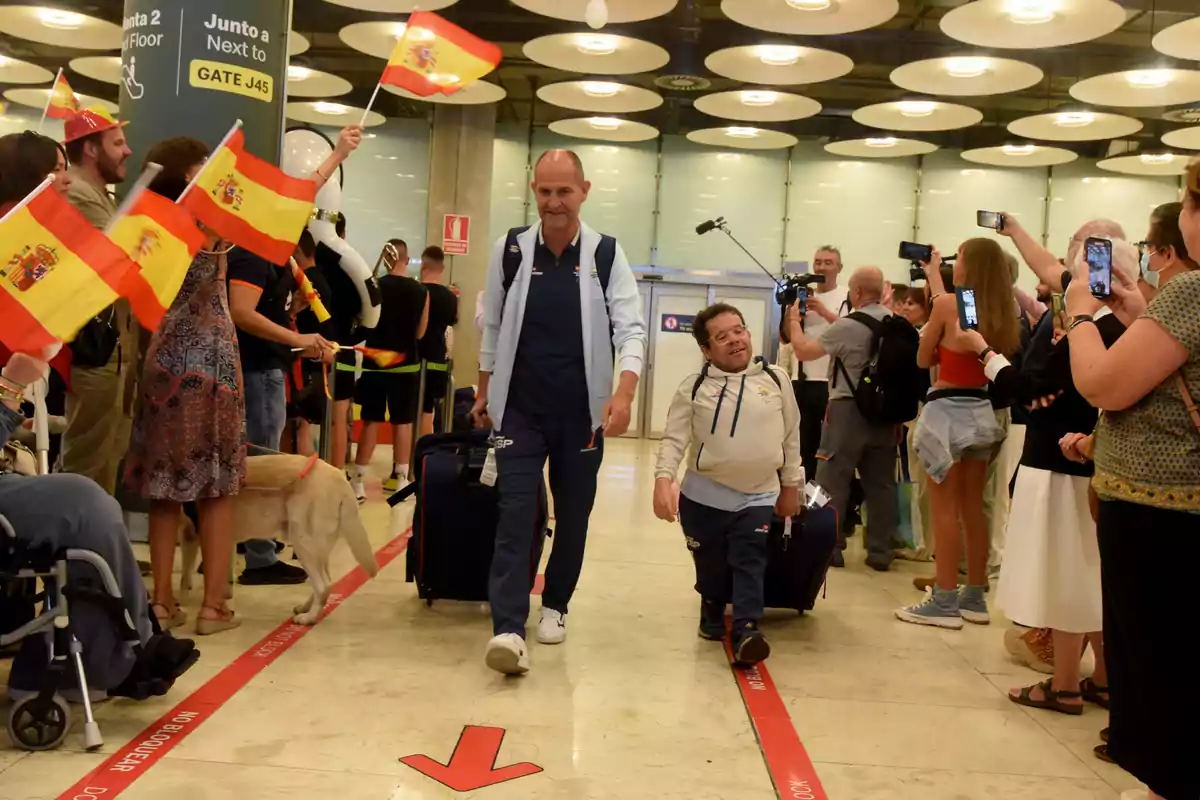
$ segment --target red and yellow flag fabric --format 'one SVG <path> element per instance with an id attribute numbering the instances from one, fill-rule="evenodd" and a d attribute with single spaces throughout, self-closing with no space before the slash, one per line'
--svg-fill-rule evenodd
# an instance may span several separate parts
<path id="1" fill-rule="evenodd" d="M 66 77 L 60 72 L 54 86 L 51 90 L 46 111 L 46 115 L 51 118 L 63 120 L 69 119 L 81 110 L 81 106 Z"/>
<path id="2" fill-rule="evenodd" d="M 319 322 L 324 323 L 332 317 L 323 303 L 319 294 L 305 273 L 294 260 L 290 260 L 290 266 L 300 294 L 308 304 Z"/>
<path id="3" fill-rule="evenodd" d="M 135 262 L 137 268 L 128 272 L 122 289 L 141 325 L 151 331 L 156 330 L 178 294 L 191 263 L 205 242 L 205 237 L 188 212 L 165 198 L 148 190 L 142 192 L 128 212 L 114 224 L 108 237 Z"/>
<path id="4" fill-rule="evenodd" d="M 85 218 L 53 190 L 43 190 L 26 205 L 13 213 L 0 226 L 0 340 L 14 352 L 37 353 L 57 340 L 71 341 L 84 324 L 119 298 L 125 277 L 135 265 L 121 249 L 88 223 Z"/>
<path id="5" fill-rule="evenodd" d="M 316 191 L 316 184 L 310 180 L 290 177 L 276 167 L 245 151 L 243 133 L 239 128 L 226 144 L 211 156 L 195 185 L 180 203 L 198 220 L 226 240 L 242 247 L 277 265 L 286 265 L 312 212 Z"/>
<path id="6" fill-rule="evenodd" d="M 421 97 L 426 97 L 439 93 L 451 95 L 494 70 L 503 57 L 499 46 L 475 36 L 432 12 L 418 11 L 410 16 L 404 35 L 397 43 L 381 79 L 381 83 L 398 87 Z"/>
<path id="7" fill-rule="evenodd" d="M 350 348 L 361 353 L 365 356 L 372 359 L 380 369 L 389 369 L 399 365 L 406 360 L 405 355 L 394 351 L 369 347 L 360 345 Z"/>

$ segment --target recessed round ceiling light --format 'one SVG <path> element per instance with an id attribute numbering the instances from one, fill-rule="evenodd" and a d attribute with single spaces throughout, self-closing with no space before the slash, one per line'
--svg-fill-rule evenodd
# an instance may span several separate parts
<path id="1" fill-rule="evenodd" d="M 865 144 L 867 147 L 878 148 L 890 148 L 896 146 L 898 140 L 894 137 L 875 137 L 865 139 Z"/>
<path id="2" fill-rule="evenodd" d="M 1 54 L 0 55 L 0 66 L 2 66 L 6 65 L 9 61 L 9 59 L 5 56 Z"/>
<path id="3" fill-rule="evenodd" d="M 620 84 L 609 82 L 589 81 L 583 83 L 581 87 L 583 92 L 588 95 L 594 97 L 611 97 L 616 95 L 622 88 Z"/>
<path id="4" fill-rule="evenodd" d="M 726 134 L 731 137 L 744 138 L 752 138 L 758 136 L 758 129 L 750 127 L 740 127 L 735 126 L 726 128 Z"/>
<path id="5" fill-rule="evenodd" d="M 762 63 L 771 66 L 789 66 L 798 62 L 803 54 L 803 49 L 795 46 L 779 45 L 763 45 L 756 48 L 756 54 Z"/>
<path id="6" fill-rule="evenodd" d="M 1145 89 L 1153 89 L 1166 87 L 1172 81 L 1174 76 L 1172 70 L 1162 69 L 1151 69 L 1149 70 L 1136 70 L 1127 72 L 1125 76 L 1127 83 L 1134 88 Z"/>
<path id="7" fill-rule="evenodd" d="M 617 51 L 618 43 L 616 37 L 609 35 L 579 35 L 576 41 L 578 50 L 587 55 L 609 55 Z"/>
<path id="8" fill-rule="evenodd" d="M 897 108 L 902 116 L 914 118 L 926 117 L 932 115 L 936 109 L 936 103 L 929 101 L 901 101 L 897 103 Z"/>
<path id="9" fill-rule="evenodd" d="M 396 40 L 403 38 L 407 30 L 407 22 L 400 22 L 395 24 L 393 31 L 393 35 Z"/>
<path id="10" fill-rule="evenodd" d="M 954 78 L 973 78 L 981 76 L 989 70 L 991 64 L 988 59 L 976 57 L 949 58 L 945 63 L 946 72 Z"/>
<path id="11" fill-rule="evenodd" d="M 337 103 L 320 101 L 313 104 L 313 109 L 318 113 L 326 115 L 331 115 L 335 116 L 344 114 L 349 111 L 349 106 Z"/>
<path id="12" fill-rule="evenodd" d="M 1036 146 L 1031 144 L 1025 145 L 1004 145 L 1002 150 L 1005 155 L 1021 157 L 1031 155 L 1036 152 Z"/>
<path id="13" fill-rule="evenodd" d="M 769 106 L 775 103 L 778 98 L 778 94 L 773 91 L 742 91 L 740 94 L 740 99 L 743 105 L 755 107 L 760 107 Z"/>
<path id="14" fill-rule="evenodd" d="M 37 10 L 38 16 L 44 25 L 48 27 L 65 30 L 73 30 L 82 27 L 86 19 L 82 14 L 54 9 L 45 8 Z"/>
<path id="15" fill-rule="evenodd" d="M 593 127 L 602 130 L 615 130 L 620 127 L 622 121 L 618 118 L 606 117 L 594 117 L 589 119 L 589 124 Z"/>
<path id="16" fill-rule="evenodd" d="M 311 77 L 312 70 L 302 66 L 296 65 L 289 65 L 287 71 L 287 77 L 289 81 L 303 81 Z"/>
<path id="17" fill-rule="evenodd" d="M 1007 11 L 1008 17 L 1013 23 L 1028 25 L 1048 23 L 1056 17 L 1057 3 L 1052 0 L 1009 0 Z"/>
<path id="18" fill-rule="evenodd" d="M 1063 112 L 1055 115 L 1054 122 L 1056 126 L 1068 128 L 1076 128 L 1085 127 L 1091 124 L 1095 121 L 1095 114 L 1091 112 Z"/>
<path id="19" fill-rule="evenodd" d="M 791 8 L 804 11 L 820 11 L 828 9 L 833 5 L 833 0 L 785 0 L 786 4 Z"/>
<path id="20" fill-rule="evenodd" d="M 1141 162 L 1145 164 L 1154 164 L 1158 165 L 1171 163 L 1174 159 L 1175 155 L 1171 153 L 1144 153 L 1139 156 Z"/>

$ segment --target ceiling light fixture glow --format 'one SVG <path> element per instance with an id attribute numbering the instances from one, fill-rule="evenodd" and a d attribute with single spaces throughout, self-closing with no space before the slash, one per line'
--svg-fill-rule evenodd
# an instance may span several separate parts
<path id="1" fill-rule="evenodd" d="M 393 31 L 393 35 L 394 39 L 399 40 L 403 38 L 407 30 L 407 22 L 400 22 L 395 24 Z"/>
<path id="2" fill-rule="evenodd" d="M 991 65 L 989 59 L 976 57 L 949 58 L 945 62 L 946 72 L 951 76 L 957 78 L 973 78 L 982 76 L 988 71 Z"/>
<path id="3" fill-rule="evenodd" d="M 335 116 L 345 114 L 350 110 L 349 106 L 338 103 L 320 101 L 313 104 L 313 110 L 319 114 Z"/>
<path id="4" fill-rule="evenodd" d="M 798 62 L 803 54 L 803 49 L 795 46 L 781 45 L 763 45 L 756 48 L 756 55 L 762 63 L 771 66 L 790 66 Z"/>
<path id="5" fill-rule="evenodd" d="M 609 12 L 605 0 L 590 0 L 585 10 L 584 18 L 586 23 L 591 29 L 598 30 L 602 28 L 608 23 L 609 17 Z"/>
<path id="6" fill-rule="evenodd" d="M 577 37 L 576 43 L 579 51 L 587 55 L 594 55 L 599 56 L 610 55 L 616 52 L 618 45 L 617 37 L 610 35 L 582 35 Z"/>
<path id="7" fill-rule="evenodd" d="M 927 117 L 933 114 L 937 106 L 936 102 L 926 101 L 902 101 L 897 103 L 897 108 L 901 115 L 905 117 L 916 118 Z"/>
<path id="8" fill-rule="evenodd" d="M 1151 69 L 1149 70 L 1138 70 L 1130 71 L 1125 74 L 1126 81 L 1131 87 L 1141 89 L 1153 89 L 1166 87 L 1173 80 L 1174 75 L 1172 70 L 1164 69 Z"/>
<path id="9" fill-rule="evenodd" d="M 581 88 L 584 93 L 590 96 L 604 98 L 615 96 L 622 88 L 620 84 L 609 82 L 589 81 L 582 83 Z"/>
<path id="10" fill-rule="evenodd" d="M 1062 112 L 1055 115 L 1054 122 L 1056 126 L 1067 128 L 1079 128 L 1089 126 L 1095 121 L 1096 115 L 1091 112 L 1081 111 L 1079 112 Z"/>
<path id="11" fill-rule="evenodd" d="M 1022 157 L 1032 155 L 1037 149 L 1035 145 L 1029 144 L 1024 145 L 1004 145 L 1002 151 L 1005 155 L 1017 157 Z"/>
<path id="12" fill-rule="evenodd" d="M 899 141 L 894 137 L 874 137 L 865 139 L 865 146 L 872 148 L 880 148 L 878 149 L 895 147 Z"/>
<path id="13" fill-rule="evenodd" d="M 833 0 L 785 0 L 786 4 L 793 9 L 804 11 L 821 11 L 829 9 L 833 4 Z"/>
<path id="14" fill-rule="evenodd" d="M 1144 153 L 1139 156 L 1141 163 L 1149 165 L 1161 165 L 1173 163 L 1175 157 L 1172 153 Z"/>
<path id="15" fill-rule="evenodd" d="M 754 107 L 760 107 L 769 106 L 775 103 L 778 98 L 778 93 L 771 91 L 742 91 L 740 94 L 740 99 L 743 105 Z"/>
<path id="16" fill-rule="evenodd" d="M 287 71 L 288 80 L 297 82 L 306 80 L 311 77 L 313 71 L 305 67 L 297 65 L 289 65 Z"/>
<path id="17" fill-rule="evenodd" d="M 1007 14 L 1012 23 L 1025 25 L 1044 24 L 1050 22 L 1056 17 L 1057 3 L 1052 0 L 1009 0 Z"/>
<path id="18" fill-rule="evenodd" d="M 605 117 L 594 117 L 589 119 L 589 124 L 593 127 L 600 130 L 606 130 L 610 131 L 618 129 L 623 121 L 619 118 Z"/>
<path id="19" fill-rule="evenodd" d="M 37 10 L 38 17 L 45 26 L 58 29 L 73 30 L 82 27 L 86 19 L 83 15 L 72 12 L 45 8 Z"/>
<path id="20" fill-rule="evenodd" d="M 751 127 L 744 127 L 732 126 L 726 128 L 725 131 L 728 136 L 738 138 L 753 138 L 759 135 L 758 129 Z"/>

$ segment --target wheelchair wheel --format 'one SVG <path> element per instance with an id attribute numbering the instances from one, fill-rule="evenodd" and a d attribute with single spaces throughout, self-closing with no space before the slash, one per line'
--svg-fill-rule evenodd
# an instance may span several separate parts
<path id="1" fill-rule="evenodd" d="M 30 751 L 43 751 L 55 749 L 61 745 L 70 728 L 71 716 L 68 704 L 62 697 L 56 694 L 49 702 L 42 701 L 36 696 L 20 700 L 11 709 L 8 722 L 8 732 L 14 744 L 19 748 Z"/>

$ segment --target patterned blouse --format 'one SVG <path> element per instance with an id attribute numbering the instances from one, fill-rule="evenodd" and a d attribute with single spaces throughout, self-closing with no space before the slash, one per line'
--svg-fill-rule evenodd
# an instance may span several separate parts
<path id="1" fill-rule="evenodd" d="M 1200 432 L 1190 418 L 1175 379 L 1172 375 L 1127 410 L 1102 413 L 1096 434 L 1094 487 L 1099 497 L 1106 500 L 1119 500 L 1171 510 L 1200 514 Z M 1157 322 L 1188 350 L 1188 359 L 1181 371 L 1192 397 L 1200 397 L 1200 271 L 1190 271 L 1166 282 L 1143 316 Z"/>

